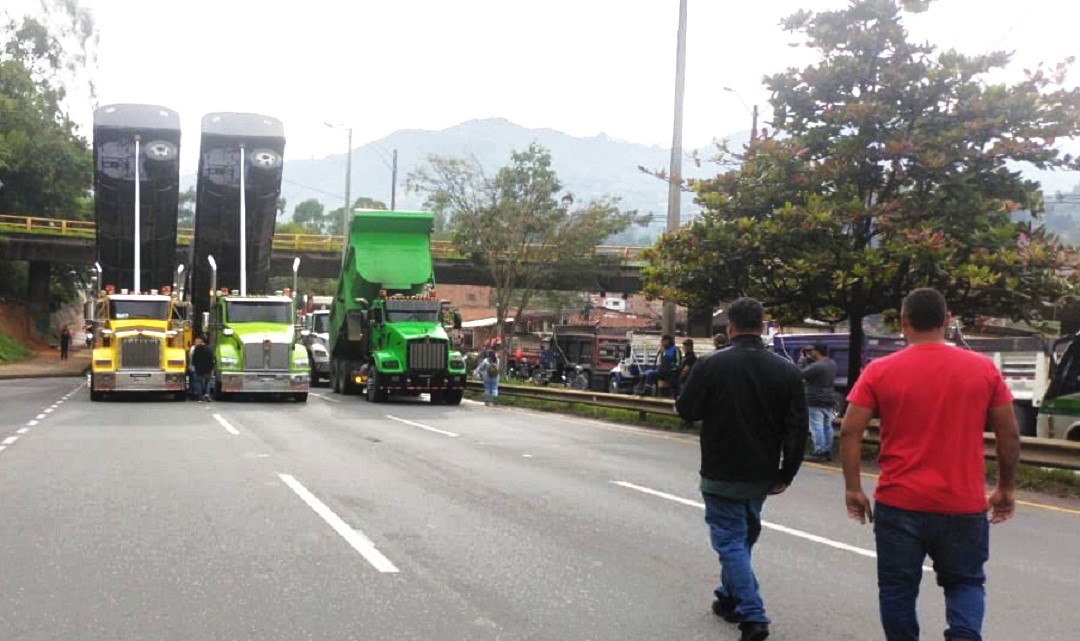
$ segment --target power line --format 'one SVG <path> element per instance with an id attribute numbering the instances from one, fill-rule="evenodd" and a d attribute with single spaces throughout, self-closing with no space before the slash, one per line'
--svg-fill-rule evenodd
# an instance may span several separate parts
<path id="1" fill-rule="evenodd" d="M 315 192 L 338 199 L 344 198 L 341 194 L 337 194 L 325 191 L 321 189 L 291 180 L 282 178 L 282 182 L 288 183 Z"/>

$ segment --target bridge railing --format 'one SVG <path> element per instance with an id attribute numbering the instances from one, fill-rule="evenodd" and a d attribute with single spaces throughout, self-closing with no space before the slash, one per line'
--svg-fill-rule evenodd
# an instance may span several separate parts
<path id="1" fill-rule="evenodd" d="M 93 221 L 23 216 L 0 215 L 0 232 L 48 234 L 84 238 L 94 238 L 96 226 Z M 274 235 L 272 245 L 274 249 L 286 251 L 340 253 L 343 240 L 341 235 L 279 233 Z M 644 262 L 643 253 L 646 248 L 627 246 L 596 246 L 589 257 L 608 257 L 617 259 L 622 265 L 638 265 Z M 468 257 L 457 250 L 449 240 L 433 240 L 431 244 L 433 258 L 448 260 L 464 260 Z M 194 238 L 194 229 L 190 227 L 177 227 L 177 241 L 179 245 L 190 245 Z M 545 248 L 534 245 L 527 250 L 543 253 Z"/>

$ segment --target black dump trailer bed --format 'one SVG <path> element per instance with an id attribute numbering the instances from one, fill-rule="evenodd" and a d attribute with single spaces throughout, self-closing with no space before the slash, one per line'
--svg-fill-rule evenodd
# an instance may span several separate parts
<path id="1" fill-rule="evenodd" d="M 208 311 L 212 272 L 207 257 L 213 255 L 218 267 L 218 288 L 241 289 L 240 212 L 241 159 L 242 157 L 246 213 L 247 289 L 249 294 L 268 294 L 272 244 L 282 176 L 282 162 L 285 142 L 283 125 L 277 119 L 263 115 L 244 113 L 211 113 L 203 116 L 197 182 L 194 248 L 192 262 L 192 295 L 198 323 L 202 312 Z"/>
<path id="2" fill-rule="evenodd" d="M 175 270 L 179 180 L 180 119 L 176 112 L 162 106 L 135 104 L 114 104 L 101 107 L 94 111 L 93 137 L 95 213 L 96 225 L 96 257 L 102 268 L 103 284 L 113 284 L 118 290 L 135 288 L 135 192 L 138 179 L 140 195 L 140 289 L 149 290 L 172 284 Z"/>

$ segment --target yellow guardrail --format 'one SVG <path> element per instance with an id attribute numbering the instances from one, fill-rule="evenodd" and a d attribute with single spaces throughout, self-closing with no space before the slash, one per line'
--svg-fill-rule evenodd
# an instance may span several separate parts
<path id="1" fill-rule="evenodd" d="M 88 238 L 95 237 L 96 224 L 92 221 L 23 216 L 0 215 L 0 232 L 17 233 L 46 234 Z M 343 239 L 340 235 L 278 233 L 273 236 L 272 245 L 274 249 L 310 252 L 337 253 L 341 251 Z M 596 246 L 591 256 L 616 258 L 623 264 L 642 263 L 645 247 L 617 246 Z M 451 241 L 434 239 L 431 244 L 433 258 L 464 261 L 467 257 L 455 249 Z M 177 227 L 177 240 L 179 245 L 190 245 L 194 238 L 194 229 L 189 227 Z M 530 249 L 544 250 L 536 247 Z"/>

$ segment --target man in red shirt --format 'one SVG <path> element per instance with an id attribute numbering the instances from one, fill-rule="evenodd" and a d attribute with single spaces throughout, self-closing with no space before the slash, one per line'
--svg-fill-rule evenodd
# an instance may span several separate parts
<path id="1" fill-rule="evenodd" d="M 943 295 L 930 288 L 914 290 L 902 301 L 901 328 L 910 345 L 896 354 L 870 362 L 852 389 L 841 429 L 841 451 L 846 487 L 846 503 L 849 516 L 860 522 L 875 521 L 880 614 L 887 641 L 919 641 L 916 604 L 925 556 L 932 558 L 938 584 L 944 588 L 947 624 L 945 639 L 980 641 L 985 607 L 985 563 L 989 555 L 989 523 L 1000 523 L 1013 517 L 1016 466 L 1019 458 L 1019 437 L 1009 391 L 990 358 L 947 345 L 944 338 L 949 319 Z M 861 487 L 860 462 L 862 436 L 874 412 L 880 417 L 879 477 L 873 510 Z M 984 466 L 983 431 L 988 421 L 996 435 L 998 484 L 987 499 Z"/>

